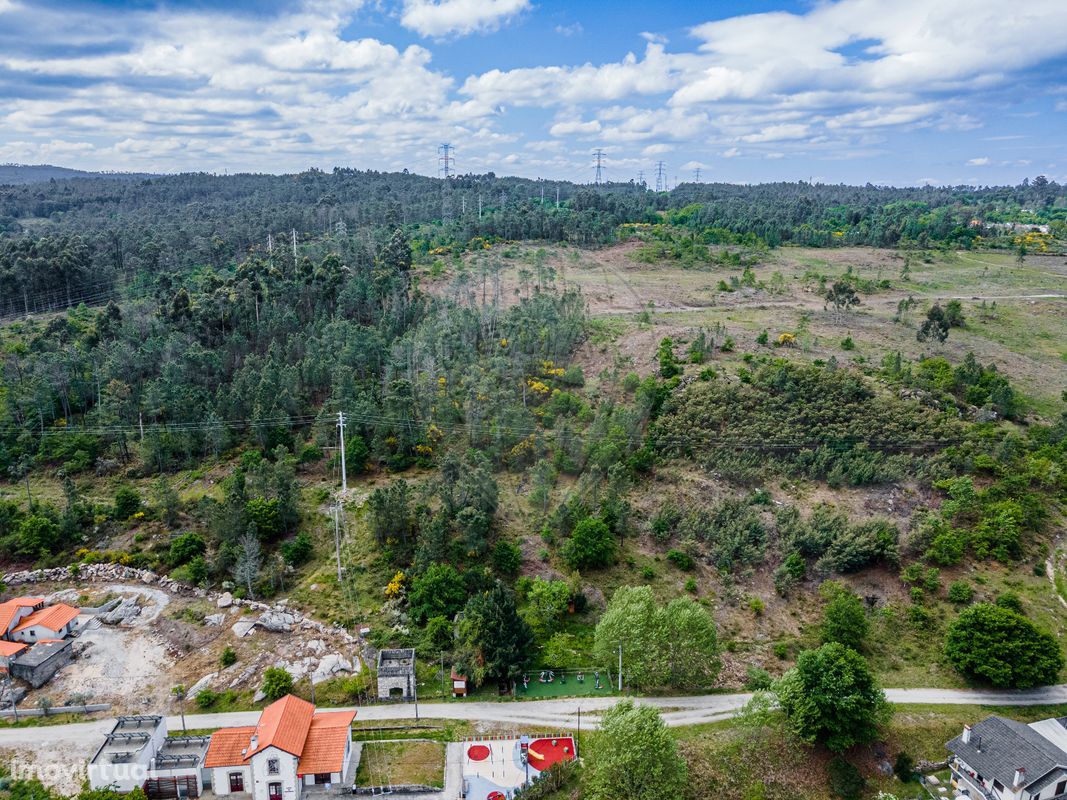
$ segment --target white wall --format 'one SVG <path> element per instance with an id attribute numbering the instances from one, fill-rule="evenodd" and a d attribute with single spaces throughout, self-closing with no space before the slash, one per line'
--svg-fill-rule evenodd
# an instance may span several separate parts
<path id="1" fill-rule="evenodd" d="M 243 774 L 244 782 L 245 792 L 252 792 L 252 786 L 251 769 L 247 766 L 233 766 L 231 767 L 216 767 L 211 769 L 211 776 L 212 792 L 216 795 L 226 795 L 230 794 L 230 789 L 229 774 L 233 772 L 239 772 Z"/>
<path id="2" fill-rule="evenodd" d="M 270 747 L 254 755 L 251 760 L 252 777 L 254 785 L 252 791 L 254 800 L 269 800 L 268 784 L 275 782 L 282 783 L 282 800 L 299 800 L 301 793 L 301 786 L 297 774 L 298 758 L 275 747 Z M 272 759 L 278 759 L 279 772 L 276 776 L 268 774 L 268 762 Z"/>
<path id="3" fill-rule="evenodd" d="M 41 625 L 34 625 L 16 633 L 11 634 L 9 638 L 12 640 L 27 643 L 34 643 L 44 639 L 61 639 L 66 637 L 71 631 L 74 620 L 55 631 Z"/>

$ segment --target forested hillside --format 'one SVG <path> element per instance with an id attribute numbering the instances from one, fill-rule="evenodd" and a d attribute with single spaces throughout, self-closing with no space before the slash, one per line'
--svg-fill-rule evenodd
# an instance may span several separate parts
<path id="1" fill-rule="evenodd" d="M 447 657 L 481 688 L 517 680 L 527 671 L 610 665 L 626 641 L 626 684 L 640 691 L 703 691 L 719 686 L 762 688 L 825 641 L 862 653 L 882 682 L 899 685 L 1033 685 L 1057 681 L 1064 666 L 1059 649 L 1015 671 L 994 645 L 972 648 L 974 637 L 1010 635 L 1031 656 L 1063 630 L 1063 503 L 1067 496 L 1067 441 L 1062 190 L 1042 180 L 1015 188 L 895 190 L 872 187 L 687 185 L 663 195 L 636 186 L 584 187 L 544 185 L 484 175 L 451 181 L 340 170 L 291 176 L 181 176 L 128 182 L 81 180 L 0 189 L 0 276 L 5 320 L 0 336 L 0 553 L 5 567 L 118 561 L 255 598 L 285 597 L 345 626 L 369 626 L 374 644 L 415 646 L 426 668 Z M 340 486 L 338 415 L 342 415 L 348 485 L 338 557 L 330 508 Z M 444 190 L 454 219 L 440 221 Z"/>

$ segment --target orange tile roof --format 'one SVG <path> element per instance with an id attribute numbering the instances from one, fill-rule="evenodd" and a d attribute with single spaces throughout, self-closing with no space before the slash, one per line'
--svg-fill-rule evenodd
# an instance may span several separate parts
<path id="1" fill-rule="evenodd" d="M 291 695 L 287 695 L 263 709 L 257 728 L 257 745 L 254 751 L 250 751 L 249 756 L 272 746 L 296 756 L 300 756 L 316 709 L 311 703 Z"/>
<path id="2" fill-rule="evenodd" d="M 27 648 L 27 645 L 20 643 L 4 641 L 0 641 L 0 657 L 8 657 L 16 655 Z"/>
<path id="3" fill-rule="evenodd" d="M 44 602 L 43 598 L 18 597 L 7 601 L 0 603 L 0 635 L 6 634 L 12 622 L 15 618 L 20 608 L 32 608 Z"/>
<path id="4" fill-rule="evenodd" d="M 350 727 L 357 712 L 321 712 L 314 715 L 297 767 L 297 775 L 304 775 L 326 773 L 337 773 L 342 771 L 346 744 L 350 737 Z"/>
<path id="5" fill-rule="evenodd" d="M 223 728 L 212 734 L 208 749 L 205 755 L 203 764 L 205 768 L 236 766 L 244 765 L 251 739 L 256 730 L 256 726 L 245 726 L 241 727 Z"/>
<path id="6" fill-rule="evenodd" d="M 12 633 L 21 631 L 34 626 L 41 626 L 56 633 L 80 614 L 80 609 L 59 602 L 59 604 L 38 610 L 26 617 L 13 629 Z"/>

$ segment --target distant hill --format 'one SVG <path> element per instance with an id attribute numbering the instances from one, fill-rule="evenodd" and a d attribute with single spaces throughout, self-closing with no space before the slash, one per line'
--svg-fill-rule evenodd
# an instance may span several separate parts
<path id="1" fill-rule="evenodd" d="M 54 179 L 59 180 L 78 178 L 89 178 L 119 180 L 128 180 L 154 176 L 146 173 L 92 172 L 50 165 L 36 165 L 0 164 L 0 185 L 21 185 L 47 182 Z"/>

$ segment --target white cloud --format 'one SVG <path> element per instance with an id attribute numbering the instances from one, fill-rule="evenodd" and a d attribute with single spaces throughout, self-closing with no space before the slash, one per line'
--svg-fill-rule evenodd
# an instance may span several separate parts
<path id="1" fill-rule="evenodd" d="M 552 136 L 565 136 L 577 134 L 585 135 L 599 133 L 601 130 L 601 124 L 598 120 L 584 121 L 577 120 L 573 121 L 556 122 L 549 131 Z"/>
<path id="2" fill-rule="evenodd" d="M 465 35 L 477 32 L 486 32 L 498 29 L 501 25 L 530 8 L 530 0 L 405 0 L 400 20 L 403 26 L 427 37 L 440 37 L 450 35 Z"/>
<path id="3" fill-rule="evenodd" d="M 741 151 L 736 147 L 731 147 L 726 150 L 720 153 L 721 157 L 726 158 L 733 158 L 737 157 L 741 155 Z"/>
<path id="4" fill-rule="evenodd" d="M 810 126 L 806 124 L 788 123 L 765 127 L 757 133 L 749 134 L 741 137 L 743 141 L 757 143 L 801 139 L 809 135 L 810 131 Z"/>
<path id="5" fill-rule="evenodd" d="M 1067 100 L 1060 100 L 1055 105 L 1055 111 L 1067 112 Z"/>
<path id="6" fill-rule="evenodd" d="M 580 22 L 576 22 L 569 25 L 557 25 L 554 29 L 556 33 L 566 37 L 581 35 L 585 30 Z"/>
<path id="7" fill-rule="evenodd" d="M 986 166 L 991 163 L 991 159 L 988 157 L 976 157 L 970 159 L 966 162 L 968 166 Z"/>

